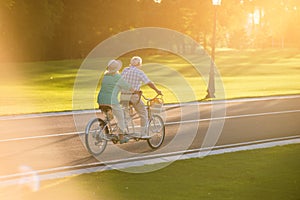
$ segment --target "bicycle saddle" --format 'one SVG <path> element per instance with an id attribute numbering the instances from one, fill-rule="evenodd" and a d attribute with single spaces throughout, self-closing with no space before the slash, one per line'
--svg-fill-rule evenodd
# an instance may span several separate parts
<path id="1" fill-rule="evenodd" d="M 108 105 L 99 105 L 99 109 L 104 112 L 106 112 L 104 113 L 108 112 L 112 110 L 112 107 Z"/>

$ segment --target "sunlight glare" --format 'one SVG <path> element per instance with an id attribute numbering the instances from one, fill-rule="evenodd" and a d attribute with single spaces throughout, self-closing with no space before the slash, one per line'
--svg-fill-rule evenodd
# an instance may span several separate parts
<path id="1" fill-rule="evenodd" d="M 255 10 L 253 14 L 253 17 L 254 21 L 253 21 L 255 25 L 261 24 L 260 23 L 260 18 L 261 18 L 260 14 L 260 10 L 256 9 Z"/>

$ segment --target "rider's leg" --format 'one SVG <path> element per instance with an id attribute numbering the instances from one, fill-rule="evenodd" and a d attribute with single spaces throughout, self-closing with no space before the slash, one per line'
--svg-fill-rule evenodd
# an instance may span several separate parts
<path id="1" fill-rule="evenodd" d="M 118 126 L 122 132 L 124 132 L 126 128 L 125 126 L 124 113 L 120 105 L 118 104 L 116 105 L 112 105 L 112 109 L 113 113 L 117 120 Z"/>
<path id="2" fill-rule="evenodd" d="M 125 124 L 124 115 L 123 111 L 120 105 L 118 104 L 116 105 L 112 105 L 112 108 L 114 116 L 116 117 L 118 126 L 120 130 L 120 133 L 118 135 L 121 143 L 124 143 L 128 141 L 128 140 L 129 139 L 124 137 L 124 133 L 126 132 L 126 128 Z"/>
<path id="3" fill-rule="evenodd" d="M 124 124 L 126 128 L 127 126 L 126 122 L 127 123 L 126 119 L 127 120 L 130 114 L 129 113 L 129 109 L 128 111 L 129 106 L 130 98 L 131 100 L 131 95 L 123 94 L 121 94 L 120 98 L 120 102 L 123 108 L 122 111 L 123 109 Z"/>
<path id="4" fill-rule="evenodd" d="M 141 134 L 142 136 L 145 135 L 146 129 L 146 124 L 148 120 L 148 113 L 146 109 L 145 104 L 141 101 L 139 96 L 136 94 L 134 95 L 132 95 L 131 100 L 132 103 L 134 108 L 139 115 L 140 116 L 141 130 Z"/>

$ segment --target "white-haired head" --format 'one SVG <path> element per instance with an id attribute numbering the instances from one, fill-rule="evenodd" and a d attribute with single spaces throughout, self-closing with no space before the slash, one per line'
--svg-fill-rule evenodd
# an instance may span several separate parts
<path id="1" fill-rule="evenodd" d="M 142 64 L 142 58 L 138 56 L 135 56 L 131 58 L 130 63 L 132 66 L 141 66 Z"/>
<path id="2" fill-rule="evenodd" d="M 110 60 L 107 65 L 107 69 L 108 73 L 114 73 L 118 72 L 121 68 L 122 66 L 122 62 L 120 60 L 116 60 L 112 59 L 114 60 Z"/>

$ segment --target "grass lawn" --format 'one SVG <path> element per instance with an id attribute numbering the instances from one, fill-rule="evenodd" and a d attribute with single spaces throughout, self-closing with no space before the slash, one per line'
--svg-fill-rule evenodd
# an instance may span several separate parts
<path id="1" fill-rule="evenodd" d="M 154 199 L 173 200 L 191 199 L 234 200 L 251 200 L 255 199 L 260 200 L 270 199 L 275 200 L 295 200 L 300 198 L 300 164 L 299 160 L 300 148 L 299 144 L 294 145 L 290 145 L 265 149 L 245 151 L 209 156 L 199 159 L 193 159 L 177 161 L 162 169 L 151 173 L 136 174 L 121 172 L 116 170 L 103 172 L 79 175 L 71 177 L 42 182 L 40 189 L 36 192 L 32 192 L 24 191 L 23 198 L 27 200 L 42 199 L 46 200 L 61 199 L 83 200 L 81 199 L 93 200 L 106 199 L 104 200 L 138 199 L 150 200 Z"/>
<path id="2" fill-rule="evenodd" d="M 74 82 L 79 68 L 83 60 L 64 60 L 62 61 L 55 61 L 23 63 L 0 63 L 0 115 L 7 115 L 25 113 L 34 113 L 60 111 L 72 110 Z M 285 95 L 300 94 L 300 50 L 247 50 L 242 51 L 228 50 L 218 50 L 216 57 L 216 63 L 221 79 L 216 79 L 223 84 L 225 95 L 221 95 L 222 91 L 216 90 L 216 99 L 228 99 L 246 97 L 256 97 L 276 95 Z M 191 65 L 180 58 L 173 55 L 147 55 L 143 56 L 145 66 L 148 63 L 157 63 L 167 67 L 164 69 L 147 67 L 147 73 L 149 77 L 154 77 L 156 83 L 164 83 L 159 85 L 165 93 L 164 98 L 166 103 L 200 100 L 206 96 L 207 85 L 202 76 L 195 71 Z M 92 106 L 83 104 L 79 109 L 93 109 L 98 90 L 92 92 L 93 97 L 92 102 Z M 120 58 L 123 62 L 123 66 L 127 66 L 130 58 L 126 55 Z M 149 96 L 154 95 L 148 88 L 144 88 L 145 94 Z M 86 79 L 95 74 L 95 71 L 91 70 L 86 74 Z M 84 94 L 89 93 L 91 88 L 87 87 L 81 91 Z M 209 71 L 209 65 L 205 68 Z M 191 87 L 190 92 L 187 87 Z"/>

